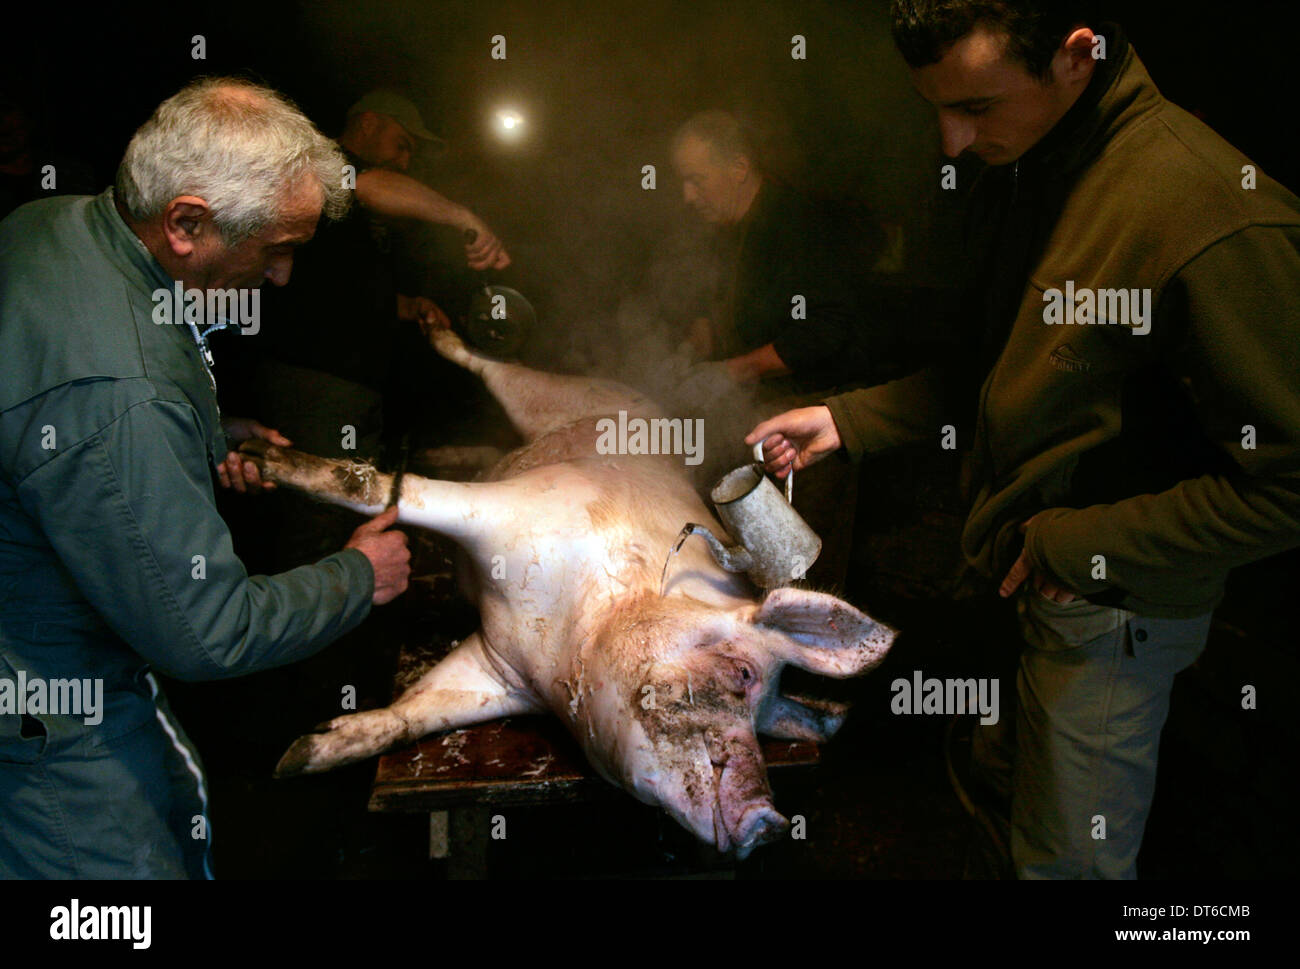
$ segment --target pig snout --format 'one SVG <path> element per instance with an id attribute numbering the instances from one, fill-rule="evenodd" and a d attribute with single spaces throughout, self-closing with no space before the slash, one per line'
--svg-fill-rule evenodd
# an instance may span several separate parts
<path id="1" fill-rule="evenodd" d="M 781 839 L 789 827 L 787 820 L 769 803 L 751 805 L 735 823 L 734 828 L 728 832 L 737 860 L 744 860 L 755 847 Z"/>
<path id="2" fill-rule="evenodd" d="M 788 828 L 788 822 L 774 807 L 760 748 L 753 734 L 738 728 L 720 738 L 712 731 L 706 732 L 706 746 L 714 766 L 718 811 L 715 818 L 716 843 L 720 850 L 734 850 L 738 858 L 743 859 L 757 846 L 780 838 Z"/>

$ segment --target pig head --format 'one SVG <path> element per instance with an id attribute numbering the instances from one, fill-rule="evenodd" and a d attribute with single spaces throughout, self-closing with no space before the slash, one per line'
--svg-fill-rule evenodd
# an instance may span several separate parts
<path id="1" fill-rule="evenodd" d="M 658 804 L 700 838 L 743 858 L 757 845 L 782 836 L 788 824 L 774 807 L 757 733 L 788 739 L 825 740 L 840 727 L 844 706 L 806 701 L 781 694 L 780 676 L 787 663 L 835 677 L 856 676 L 880 664 L 895 634 L 839 599 L 816 592 L 788 588 L 771 591 L 762 601 L 726 611 L 685 597 L 665 599 L 648 592 L 617 607 L 587 647 L 578 654 L 569 715 L 592 763 L 607 777 L 648 803 Z"/>

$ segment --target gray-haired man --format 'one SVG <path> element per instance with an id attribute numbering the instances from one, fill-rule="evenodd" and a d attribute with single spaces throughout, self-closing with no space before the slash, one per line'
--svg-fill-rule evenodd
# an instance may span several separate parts
<path id="1" fill-rule="evenodd" d="M 247 576 L 214 503 L 213 472 L 237 487 L 261 484 L 228 455 L 206 343 L 205 294 L 288 282 L 295 247 L 311 238 L 322 211 L 335 218 L 346 205 L 339 150 L 276 92 L 239 81 L 208 79 L 190 85 L 161 105 L 130 142 L 114 189 L 99 196 L 44 200 L 20 208 L 0 225 L 0 833 L 0 877 L 194 877 L 208 874 L 209 825 L 202 766 L 158 688 L 150 667 L 186 681 L 229 677 L 293 662 L 318 651 L 406 588 L 409 554 L 390 512 L 357 529 L 345 549 L 315 563 L 275 577 Z M 239 422 L 231 436 L 283 437 L 252 422 Z"/>

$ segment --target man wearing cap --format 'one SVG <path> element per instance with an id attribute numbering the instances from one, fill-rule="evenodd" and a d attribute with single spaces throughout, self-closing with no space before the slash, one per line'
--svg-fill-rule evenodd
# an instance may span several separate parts
<path id="1" fill-rule="evenodd" d="M 446 143 L 426 128 L 415 105 L 408 99 L 392 91 L 376 90 L 364 96 L 349 109 L 344 131 L 338 140 L 345 151 L 359 158 L 366 164 L 358 167 L 357 200 L 364 206 L 380 215 L 393 218 L 411 218 L 460 229 L 473 239 L 466 244 L 467 263 L 474 270 L 504 269 L 510 261 L 504 247 L 487 226 L 470 210 L 449 200 L 415 179 L 399 174 L 408 170 L 417 138 L 442 147 Z M 362 167 L 369 169 L 362 178 Z"/>
<path id="2" fill-rule="evenodd" d="M 278 292 L 263 305 L 269 325 L 262 332 L 258 376 L 259 406 L 264 419 L 293 438 L 298 447 L 320 455 L 375 458 L 382 436 L 384 391 L 394 360 L 399 320 L 445 325 L 445 317 L 429 298 L 398 293 L 390 235 L 383 219 L 411 219 L 454 228 L 465 234 L 467 263 L 474 270 L 505 268 L 511 260 L 498 239 L 477 215 L 402 172 L 408 169 L 417 140 L 438 143 L 409 99 L 392 91 L 376 90 L 367 94 L 349 109 L 343 132 L 337 140 L 355 171 L 355 205 L 346 219 L 323 227 L 297 260 L 293 291 Z"/>

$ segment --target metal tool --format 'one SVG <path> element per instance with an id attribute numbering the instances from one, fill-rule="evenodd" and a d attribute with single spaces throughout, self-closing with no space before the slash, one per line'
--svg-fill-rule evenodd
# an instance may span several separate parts
<path id="1" fill-rule="evenodd" d="M 527 299 L 514 288 L 488 283 L 486 271 L 479 271 L 481 287 L 476 287 L 468 312 L 460 321 L 459 332 L 470 343 L 478 349 L 497 357 L 509 357 L 517 355 L 537 321 L 535 310 Z M 472 243 L 477 237 L 476 230 L 468 229 L 465 233 L 466 243 Z"/>
<path id="2" fill-rule="evenodd" d="M 399 451 L 399 455 L 396 469 L 393 475 L 393 479 L 385 509 L 393 507 L 399 503 L 401 492 L 401 485 L 409 464 L 411 435 L 408 431 L 403 433 Z"/>

